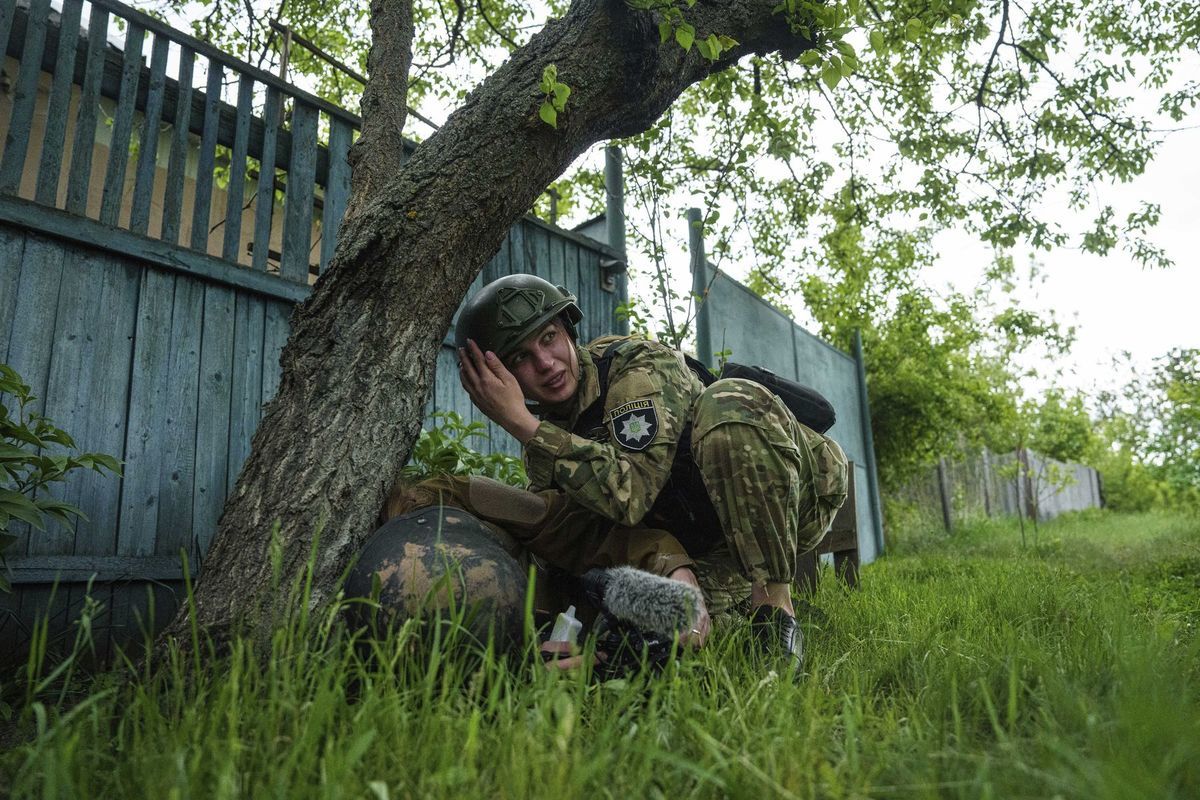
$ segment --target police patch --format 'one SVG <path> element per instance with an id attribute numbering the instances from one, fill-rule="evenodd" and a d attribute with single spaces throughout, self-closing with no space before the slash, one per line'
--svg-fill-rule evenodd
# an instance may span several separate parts
<path id="1" fill-rule="evenodd" d="M 644 399 L 627 402 L 609 413 L 609 422 L 615 441 L 624 448 L 635 451 L 645 450 L 654 441 L 659 429 L 657 413 L 652 400 Z"/>

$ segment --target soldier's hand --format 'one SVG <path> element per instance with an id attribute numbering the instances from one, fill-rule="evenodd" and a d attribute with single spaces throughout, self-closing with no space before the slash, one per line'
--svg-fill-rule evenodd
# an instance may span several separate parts
<path id="1" fill-rule="evenodd" d="M 515 377 L 492 351 L 484 353 L 474 341 L 469 339 L 466 348 L 459 348 L 460 380 L 475 406 L 484 414 L 524 444 L 532 438 L 538 426 L 538 421 L 525 406 L 523 392 Z"/>
<path id="2" fill-rule="evenodd" d="M 695 649 L 702 647 L 711 631 L 711 620 L 702 599 L 696 620 L 691 630 L 684 632 L 680 637 L 681 642 Z M 699 584 L 694 572 L 689 567 L 680 567 L 672 572 L 668 577 L 699 588 Z"/>

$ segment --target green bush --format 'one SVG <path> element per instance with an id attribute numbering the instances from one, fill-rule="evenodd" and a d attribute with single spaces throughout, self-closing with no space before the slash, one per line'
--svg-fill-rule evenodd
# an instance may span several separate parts
<path id="1" fill-rule="evenodd" d="M 435 423 L 431 428 L 423 430 L 413 449 L 409 464 L 402 469 L 402 477 L 413 482 L 439 475 L 479 475 L 489 477 L 514 486 L 524 487 L 528 482 L 522 461 L 518 458 L 499 452 L 485 454 L 473 449 L 467 442 L 476 436 L 486 441 L 490 438 L 484 423 L 477 421 L 466 422 L 455 412 L 434 412 Z"/>
<path id="2" fill-rule="evenodd" d="M 62 453 L 54 450 L 75 450 L 76 446 L 71 436 L 46 417 L 28 410 L 28 406 L 36 399 L 16 371 L 6 364 L 0 364 L 0 505 L 0 565 L 4 564 L 4 551 L 18 539 L 9 531 L 15 521 L 23 521 L 38 530 L 45 530 L 47 517 L 68 524 L 73 518 L 86 516 L 75 505 L 57 500 L 45 491 L 49 484 L 64 481 L 73 470 L 84 469 L 120 474 L 120 464 L 115 458 L 101 453 Z M 0 571 L 0 591 L 11 591 L 4 574 Z"/>

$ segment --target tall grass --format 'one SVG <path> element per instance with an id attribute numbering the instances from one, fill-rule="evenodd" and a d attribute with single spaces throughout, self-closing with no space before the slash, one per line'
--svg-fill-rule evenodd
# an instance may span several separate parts
<path id="1" fill-rule="evenodd" d="M 715 633 L 706 649 L 657 677 L 591 684 L 580 675 L 549 674 L 530 650 L 512 657 L 421 639 L 411 623 L 381 641 L 348 631 L 331 615 L 286 619 L 267 644 L 239 637 L 221 657 L 201 645 L 199 665 L 176 649 L 140 671 L 97 676 L 24 674 L 14 704 L 18 743 L 0 757 L 0 793 L 20 797 L 727 797 L 947 797 L 1182 798 L 1200 796 L 1200 653 L 1195 632 L 1200 596 L 1200 525 L 1177 517 L 1100 515 L 1043 525 L 1039 549 L 1022 549 L 1016 525 L 991 522 L 948 536 L 926 531 L 892 543 L 893 554 L 864 570 L 862 589 L 850 592 L 826 574 L 806 614 L 808 676 L 794 684 L 747 658 L 745 629 Z"/>

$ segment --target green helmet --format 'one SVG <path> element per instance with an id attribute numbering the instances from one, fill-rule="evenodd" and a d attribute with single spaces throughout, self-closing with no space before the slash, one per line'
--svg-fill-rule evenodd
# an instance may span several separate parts
<path id="1" fill-rule="evenodd" d="M 514 351 L 519 344 L 554 318 L 561 317 L 572 339 L 576 337 L 575 326 L 583 316 L 574 296 L 563 287 L 558 287 L 533 274 L 512 274 L 498 279 L 486 285 L 470 297 L 460 312 L 455 331 L 456 346 L 466 347 L 468 338 L 474 340 L 483 351 L 493 350 L 502 360 Z"/>
<path id="2" fill-rule="evenodd" d="M 387 522 L 368 539 L 344 583 L 347 598 L 369 598 L 375 591 L 383 621 L 402 622 L 409 619 L 459 618 L 464 629 L 482 643 L 494 636 L 498 645 L 507 646 L 519 641 L 522 636 L 527 573 L 498 535 L 466 511 L 449 506 L 436 506 L 412 510 Z M 354 603 L 352 613 L 357 623 L 370 622 L 370 606 Z"/>

